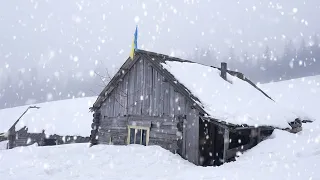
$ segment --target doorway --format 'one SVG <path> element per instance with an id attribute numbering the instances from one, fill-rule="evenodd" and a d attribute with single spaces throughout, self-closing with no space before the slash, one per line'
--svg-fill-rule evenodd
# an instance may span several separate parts
<path id="1" fill-rule="evenodd" d="M 205 166 L 217 166 L 223 164 L 223 157 L 224 139 L 223 134 L 224 136 L 224 129 L 218 126 L 211 122 L 200 118 L 199 121 L 199 145 L 200 161 L 200 165 Z"/>

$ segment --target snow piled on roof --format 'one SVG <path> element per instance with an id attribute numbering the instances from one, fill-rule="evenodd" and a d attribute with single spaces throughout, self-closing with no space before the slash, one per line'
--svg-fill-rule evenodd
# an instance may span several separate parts
<path id="1" fill-rule="evenodd" d="M 91 127 L 92 119 L 92 113 L 89 112 L 89 109 L 92 105 L 96 99 L 96 97 L 90 97 L 86 98 L 79 98 L 57 101 L 48 102 L 44 103 L 36 104 L 34 105 L 41 107 L 40 109 L 31 109 L 24 115 L 16 126 L 16 132 L 25 126 L 29 127 L 28 128 L 28 132 L 33 133 L 39 133 L 45 130 L 45 134 L 48 135 L 58 134 L 59 135 L 71 135 L 90 136 Z M 0 132 L 6 132 L 14 123 L 20 116 L 29 106 L 22 106 L 18 107 L 5 109 L 0 109 Z"/>
<path id="2" fill-rule="evenodd" d="M 277 82 L 264 84 L 259 85 L 261 89 L 262 89 L 271 96 L 278 103 L 289 108 L 299 112 L 300 114 L 307 113 L 307 116 L 311 116 L 312 120 L 320 119 L 319 106 L 315 105 L 315 103 L 320 102 L 320 75 L 316 76 L 312 76 L 295 79 Z"/>
<path id="3" fill-rule="evenodd" d="M 234 76 L 227 74 L 227 81 L 220 77 L 220 72 L 218 69 L 195 63 L 171 61 L 167 61 L 161 65 L 170 72 L 176 79 L 190 90 L 192 94 L 200 100 L 199 104 L 203 106 L 205 111 L 209 114 L 210 117 L 224 121 L 231 124 L 240 125 L 245 124 L 251 126 L 272 126 L 282 128 L 290 128 L 288 122 L 294 121 L 298 116 L 285 108 L 279 105 L 265 96 L 259 91 L 248 83 Z"/>

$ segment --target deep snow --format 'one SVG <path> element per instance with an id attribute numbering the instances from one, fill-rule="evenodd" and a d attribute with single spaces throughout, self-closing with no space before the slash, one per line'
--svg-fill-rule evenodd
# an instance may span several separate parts
<path id="1" fill-rule="evenodd" d="M 264 141 L 238 158 L 237 162 L 231 162 L 219 167 L 198 167 L 167 151 L 157 146 L 146 146 L 134 145 L 124 146 L 100 145 L 89 148 L 87 144 L 81 144 L 65 145 L 50 147 L 40 147 L 32 146 L 0 151 L 0 179 L 11 180 L 31 179 L 36 180 L 61 180 L 66 179 L 71 180 L 108 179 L 127 179 L 148 180 L 152 179 L 171 180 L 176 179 L 187 180 L 204 179 L 209 180 L 236 179 L 283 180 L 320 179 L 320 174 L 319 170 L 320 162 L 320 124 L 307 124 L 303 132 L 296 135 L 282 131 L 276 130 L 270 139 Z"/>
<path id="2" fill-rule="evenodd" d="M 36 104 L 34 105 L 41 107 L 40 109 L 31 109 L 24 115 L 16 126 L 16 131 L 26 126 L 30 129 L 27 130 L 30 132 L 37 132 L 39 133 L 45 130 L 46 135 L 51 135 L 55 134 L 64 135 L 74 135 L 89 136 L 90 134 L 92 119 L 92 113 L 89 112 L 89 109 L 92 105 L 96 99 L 96 97 L 89 97 L 85 98 L 78 98 L 51 102 Z M 29 106 L 22 106 L 18 107 L 5 109 L 0 109 L 0 132 L 6 132 L 19 117 L 27 108 Z"/>
<path id="3" fill-rule="evenodd" d="M 313 76 L 283 81 L 272 83 L 258 85 L 275 100 L 280 104 L 289 108 L 306 113 L 313 118 L 320 120 L 320 115 L 319 108 L 320 102 L 320 75 L 316 76 Z"/>
<path id="4" fill-rule="evenodd" d="M 8 141 L 1 141 L 0 144 L 0 150 L 4 150 L 7 149 L 7 145 Z"/>

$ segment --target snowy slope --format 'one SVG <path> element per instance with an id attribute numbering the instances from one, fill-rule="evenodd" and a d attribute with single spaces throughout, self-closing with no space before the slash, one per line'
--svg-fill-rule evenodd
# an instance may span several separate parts
<path id="1" fill-rule="evenodd" d="M 96 99 L 96 97 L 89 97 L 87 98 L 80 98 L 65 100 L 36 104 L 36 106 L 42 107 L 39 109 L 30 109 L 27 114 L 25 114 L 17 125 L 15 130 L 18 130 L 25 126 L 29 128 L 28 132 L 41 132 L 44 128 L 46 135 L 51 135 L 55 134 L 64 135 L 74 135 L 89 136 L 90 134 L 92 119 L 92 113 L 89 112 L 89 109 L 92 105 Z M 27 108 L 29 106 L 22 106 L 18 107 L 0 110 L 0 132 L 6 132 L 19 117 Z"/>
<path id="2" fill-rule="evenodd" d="M 297 111 L 301 111 L 306 113 L 312 117 L 320 120 L 320 114 L 319 110 L 320 100 L 320 76 L 311 76 L 307 77 L 278 82 L 265 84 L 262 84 L 259 86 L 275 100 L 282 105 L 296 110 Z"/>
<path id="3" fill-rule="evenodd" d="M 184 85 L 200 100 L 199 104 L 204 106 L 205 111 L 212 117 L 230 123 L 239 125 L 246 124 L 252 126 L 272 126 L 282 128 L 290 128 L 288 123 L 293 121 L 299 117 L 299 113 L 294 113 L 287 109 L 279 105 L 262 94 L 262 93 L 246 82 L 228 74 L 227 76 L 229 83 L 220 77 L 220 72 L 218 69 L 195 63 L 170 61 L 167 61 L 161 65 L 168 70 L 178 81 Z"/>

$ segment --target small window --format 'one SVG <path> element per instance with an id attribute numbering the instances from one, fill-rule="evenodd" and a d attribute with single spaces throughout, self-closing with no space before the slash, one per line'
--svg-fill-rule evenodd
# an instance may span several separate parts
<path id="1" fill-rule="evenodd" d="M 134 126 L 128 126 L 128 141 L 127 139 L 128 144 L 135 144 L 148 145 L 149 137 L 149 129 L 148 127 Z"/>

